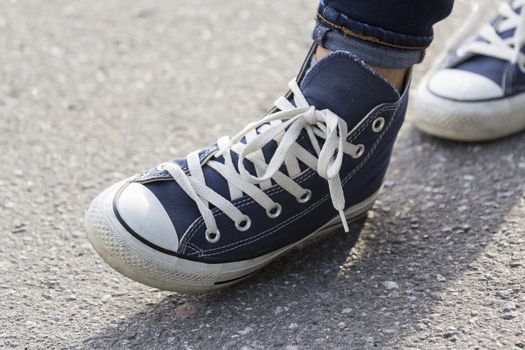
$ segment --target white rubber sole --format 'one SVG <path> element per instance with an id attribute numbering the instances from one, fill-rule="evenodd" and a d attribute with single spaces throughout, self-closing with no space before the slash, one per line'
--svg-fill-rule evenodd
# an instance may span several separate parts
<path id="1" fill-rule="evenodd" d="M 229 286 L 250 276 L 285 252 L 307 240 L 340 227 L 339 215 L 320 229 L 312 233 L 300 241 L 273 252 L 253 259 L 235 262 L 212 264 L 193 261 L 162 253 L 144 244 L 127 232 L 115 216 L 112 206 L 113 196 L 123 183 L 119 183 L 109 188 L 96 197 L 86 214 L 85 223 L 88 238 L 96 251 L 103 259 L 107 263 L 116 270 L 126 276 L 139 282 L 159 289 L 182 292 L 204 292 Z M 364 214 L 372 207 L 377 196 L 377 193 L 367 199 L 345 211 L 348 221 L 355 220 Z"/>
<path id="2" fill-rule="evenodd" d="M 525 93 L 504 99 L 479 102 L 465 102 L 455 101 L 439 97 L 428 90 L 428 76 L 420 84 L 413 100 L 414 114 L 412 121 L 418 129 L 431 135 L 451 140 L 472 142 L 477 141 L 488 141 L 504 137 L 525 130 Z"/>

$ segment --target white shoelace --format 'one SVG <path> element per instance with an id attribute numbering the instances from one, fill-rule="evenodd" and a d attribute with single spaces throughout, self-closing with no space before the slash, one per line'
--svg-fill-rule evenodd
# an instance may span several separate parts
<path id="1" fill-rule="evenodd" d="M 486 24 L 476 33 L 485 41 L 471 41 L 459 48 L 459 51 L 463 53 L 472 53 L 502 59 L 517 64 L 522 71 L 525 72 L 525 55 L 520 51 L 525 43 L 525 10 L 521 10 L 521 14 L 517 14 L 514 9 L 525 5 L 525 0 L 515 0 L 511 2 L 502 2 L 499 7 L 498 12 L 502 19 L 494 26 L 490 24 Z M 466 31 L 470 30 L 483 15 L 483 11 L 479 11 L 476 15 L 471 18 L 470 23 L 465 27 L 469 27 Z M 501 38 L 500 33 L 513 29 L 515 29 L 515 35 L 506 39 Z M 485 0 L 481 7 L 486 9 L 493 1 Z"/>
<path id="2" fill-rule="evenodd" d="M 279 203 L 274 202 L 263 190 L 271 187 L 272 180 L 303 203 L 310 199 L 312 193 L 291 179 L 301 174 L 299 160 L 315 171 L 328 182 L 331 197 L 334 208 L 338 211 L 345 231 L 349 230 L 344 212 L 345 206 L 345 198 L 339 174 L 344 153 L 358 159 L 364 152 L 364 146 L 351 144 L 346 140 L 348 131 L 346 122 L 329 110 L 318 110 L 309 104 L 294 79 L 289 83 L 295 105 L 282 96 L 274 104 L 280 111 L 266 116 L 257 122 L 250 124 L 234 138 L 222 137 L 218 140 L 218 151 L 204 163 L 222 175 L 228 183 L 231 200 L 225 198 L 206 185 L 198 150 L 186 156 L 189 175 L 175 162 L 162 163 L 160 167 L 168 171 L 173 178 L 196 204 L 206 227 L 206 237 L 211 242 L 216 242 L 221 235 L 209 203 L 219 209 L 235 223 L 238 230 L 245 231 L 251 226 L 251 219 L 241 212 L 231 201 L 239 198 L 244 194 L 250 197 L 258 204 L 265 209 L 270 219 L 279 216 L 282 209 Z M 271 160 L 266 164 L 261 148 L 273 140 L 279 143 Z M 305 130 L 317 156 L 313 155 L 297 143 L 303 129 Z M 257 176 L 250 174 L 244 165 L 244 158 L 254 163 Z M 238 153 L 237 173 L 232 160 L 231 151 Z M 284 163 L 288 176 L 278 170 Z M 325 140 L 321 148 L 316 136 Z M 225 158 L 223 163 L 213 160 L 221 156 Z M 240 142 L 244 138 L 246 143 Z"/>

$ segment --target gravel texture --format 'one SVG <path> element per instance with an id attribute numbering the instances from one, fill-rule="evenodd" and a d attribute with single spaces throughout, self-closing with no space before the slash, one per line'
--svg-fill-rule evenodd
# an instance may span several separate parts
<path id="1" fill-rule="evenodd" d="M 352 235 L 338 233 L 288 254 L 251 279 L 229 289 L 207 295 L 189 296 L 158 291 L 128 280 L 106 266 L 90 247 L 82 228 L 82 216 L 91 199 L 108 184 L 212 142 L 222 134 L 232 134 L 259 115 L 284 91 L 288 80 L 293 77 L 308 46 L 315 1 L 203 1 L 128 1 L 4 0 L 0 6 L 0 348 L 270 349 L 463 348 L 525 348 L 525 134 L 514 136 L 500 142 L 468 145 L 437 140 L 415 131 L 409 121 L 402 130 L 382 194 L 366 220 L 352 226 Z M 446 39 L 461 24 L 471 7 L 459 0 L 453 17 L 441 26 L 427 63 L 416 68 L 416 83 Z"/>

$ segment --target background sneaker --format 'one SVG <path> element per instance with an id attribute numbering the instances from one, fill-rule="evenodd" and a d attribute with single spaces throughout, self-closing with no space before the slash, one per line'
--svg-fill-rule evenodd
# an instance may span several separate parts
<path id="1" fill-rule="evenodd" d="M 342 226 L 348 231 L 347 221 L 361 216 L 373 205 L 389 162 L 392 147 L 404 118 L 407 101 L 407 87 L 401 98 L 392 86 L 348 53 L 336 52 L 319 61 L 304 77 L 304 68 L 298 79 L 290 83 L 291 93 L 277 100 L 274 108 L 258 122 L 249 125 L 235 138 L 222 137 L 214 146 L 190 154 L 185 158 L 164 163 L 156 168 L 110 187 L 93 201 L 86 215 L 85 223 L 89 239 L 96 250 L 107 263 L 126 276 L 148 285 L 167 290 L 201 292 L 230 285 L 251 275 L 275 258 L 296 245 L 319 234 Z"/>
<path id="2" fill-rule="evenodd" d="M 437 68 L 428 73 L 419 86 L 414 102 L 415 110 L 414 124 L 421 130 L 435 136 L 462 141 L 480 141 L 496 139 L 521 131 L 525 128 L 525 59 L 523 48 L 525 37 L 525 18 L 522 9 L 524 0 L 502 3 L 497 17 L 478 31 L 476 35 L 463 42 L 438 64 Z M 464 30 L 468 31 L 480 16 L 476 16 Z"/>

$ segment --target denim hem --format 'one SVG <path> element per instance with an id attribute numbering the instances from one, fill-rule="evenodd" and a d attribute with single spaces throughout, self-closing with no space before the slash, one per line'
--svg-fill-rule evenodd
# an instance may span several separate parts
<path id="1" fill-rule="evenodd" d="M 369 41 L 381 45 L 402 49 L 424 50 L 429 46 L 433 39 L 433 35 L 425 36 L 417 36 L 393 32 L 379 27 L 370 25 L 350 18 L 342 13 L 326 5 L 321 1 L 318 9 L 317 18 L 318 22 L 322 22 L 326 25 L 338 30 L 348 36 L 355 37 L 364 41 Z"/>
<path id="2" fill-rule="evenodd" d="M 323 47 L 333 51 L 346 51 L 351 53 L 367 63 L 367 64 L 386 68 L 408 68 L 422 61 L 425 55 L 425 49 L 402 49 L 390 47 L 359 39 L 345 34 L 328 26 L 322 22 L 318 21 L 312 36 L 314 41 Z"/>

